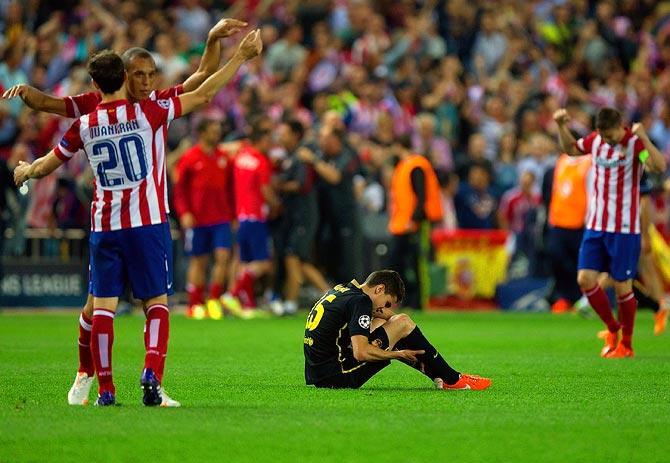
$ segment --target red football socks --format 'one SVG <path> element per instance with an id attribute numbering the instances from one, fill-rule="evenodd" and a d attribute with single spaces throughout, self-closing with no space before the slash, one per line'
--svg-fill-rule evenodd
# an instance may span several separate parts
<path id="1" fill-rule="evenodd" d="M 192 284 L 188 283 L 186 287 L 187 292 L 188 296 L 188 303 L 189 307 L 196 305 L 204 304 L 204 295 L 203 297 L 204 290 L 204 286 L 196 286 Z"/>
<path id="2" fill-rule="evenodd" d="M 108 391 L 114 394 L 115 392 L 112 375 L 112 349 L 114 338 L 113 321 L 114 323 L 114 312 L 103 309 L 94 309 L 93 315 L 90 346 L 91 346 L 91 352 L 99 384 L 99 390 L 100 394 Z"/>
<path id="3" fill-rule="evenodd" d="M 622 329 L 622 336 L 621 343 L 627 348 L 632 349 L 632 337 L 637 306 L 637 302 L 632 291 L 629 293 L 618 298 L 619 319 Z"/>
<path id="4" fill-rule="evenodd" d="M 167 306 L 162 304 L 154 304 L 148 308 L 146 313 L 145 342 L 146 352 L 144 368 L 151 368 L 156 375 L 159 381 L 162 381 L 165 359 L 167 351 L 169 332 L 169 311 Z"/>
<path id="5" fill-rule="evenodd" d="M 78 341 L 79 361 L 79 366 L 78 371 L 85 373 L 91 378 L 95 372 L 90 344 L 91 340 L 92 320 L 89 318 L 82 312 L 79 319 L 79 337 Z"/>
<path id="6" fill-rule="evenodd" d="M 589 302 L 601 319 L 607 326 L 608 330 L 611 332 L 617 332 L 621 327 L 619 323 L 615 319 L 612 312 L 609 301 L 606 294 L 600 286 L 596 285 L 595 287 L 585 292 L 585 294 Z"/>
<path id="7" fill-rule="evenodd" d="M 222 285 L 218 283 L 212 283 L 210 286 L 210 293 L 209 295 L 210 299 L 219 299 L 219 298 L 223 292 L 223 285 Z"/>
<path id="8" fill-rule="evenodd" d="M 256 303 L 254 291 L 255 275 L 250 270 L 246 270 L 237 280 L 231 292 L 232 295 L 240 299 L 245 307 L 255 307 Z"/>

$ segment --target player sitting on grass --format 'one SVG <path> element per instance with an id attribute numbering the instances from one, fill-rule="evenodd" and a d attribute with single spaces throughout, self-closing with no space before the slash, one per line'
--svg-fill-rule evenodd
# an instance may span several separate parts
<path id="1" fill-rule="evenodd" d="M 390 360 L 396 359 L 413 367 L 431 379 L 437 389 L 454 390 L 484 390 L 492 384 L 490 379 L 474 375 L 462 374 L 452 368 L 425 337 L 417 325 L 405 314 L 396 314 L 390 309 L 399 305 L 405 294 L 404 283 L 397 272 L 390 270 L 382 270 L 371 273 L 361 286 L 355 280 L 346 285 L 338 285 L 326 293 L 314 306 L 308 315 L 304 337 L 305 379 L 307 384 L 328 388 L 359 388 L 373 376 L 390 364 Z"/>
<path id="2" fill-rule="evenodd" d="M 596 114 L 596 131 L 576 141 L 568 128 L 569 116 L 565 108 L 555 111 L 554 118 L 558 125 L 561 147 L 569 155 L 591 155 L 593 160 L 593 174 L 590 178 L 592 194 L 590 198 L 586 228 L 579 253 L 578 272 L 578 284 L 591 305 L 607 327 L 608 331 L 601 356 L 607 358 L 633 357 L 632 339 L 637 303 L 633 292 L 632 281 L 636 272 L 641 249 L 640 226 L 640 182 L 645 165 L 652 172 L 664 172 L 666 168 L 665 159 L 648 137 L 642 124 L 637 122 L 630 129 L 623 126 L 621 114 L 613 108 L 603 108 Z M 619 309 L 619 321 L 615 320 L 606 294 L 598 283 L 599 272 L 608 272 L 613 280 Z M 619 342 L 619 330 L 623 335 Z"/>

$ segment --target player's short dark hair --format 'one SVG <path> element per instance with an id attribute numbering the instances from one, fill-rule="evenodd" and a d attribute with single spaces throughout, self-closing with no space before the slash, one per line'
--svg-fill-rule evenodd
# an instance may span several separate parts
<path id="1" fill-rule="evenodd" d="M 110 50 L 104 50 L 94 55 L 89 61 L 87 68 L 89 74 L 93 80 L 98 86 L 103 94 L 111 94 L 119 90 L 123 85 L 125 78 L 125 71 L 122 59 L 117 54 Z"/>
<path id="2" fill-rule="evenodd" d="M 617 110 L 613 108 L 606 107 L 599 110 L 596 117 L 596 121 L 595 125 L 597 130 L 606 130 L 618 127 L 622 124 L 622 118 L 621 113 Z"/>
<path id="3" fill-rule="evenodd" d="M 149 59 L 154 60 L 153 57 L 149 51 L 143 48 L 139 47 L 132 47 L 125 51 L 121 56 L 125 68 L 128 69 L 132 61 L 136 58 Z"/>
<path id="4" fill-rule="evenodd" d="M 365 285 L 371 287 L 382 284 L 385 286 L 385 293 L 396 297 L 398 303 L 404 299 L 405 295 L 405 284 L 397 271 L 385 269 L 372 272 L 365 281 Z"/>
<path id="5" fill-rule="evenodd" d="M 292 133 L 298 137 L 298 139 L 302 139 L 305 131 L 305 129 L 303 125 L 299 120 L 295 119 L 290 119 L 285 122 L 291 131 Z"/>

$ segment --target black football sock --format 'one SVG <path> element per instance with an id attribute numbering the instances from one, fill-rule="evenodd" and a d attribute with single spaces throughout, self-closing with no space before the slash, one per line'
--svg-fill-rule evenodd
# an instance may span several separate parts
<path id="1" fill-rule="evenodd" d="M 415 364 L 411 364 L 407 362 L 403 362 L 422 372 L 432 380 L 436 378 L 440 378 L 446 383 L 451 385 L 457 382 L 460 377 L 460 373 L 449 366 L 449 365 L 425 337 L 417 326 L 408 336 L 397 342 L 394 348 L 398 350 L 408 349 L 413 350 L 424 350 L 425 353 L 417 356 L 419 362 Z"/>
<path id="2" fill-rule="evenodd" d="M 654 313 L 658 312 L 660 308 L 659 303 L 643 292 L 634 283 L 633 288 L 634 295 L 638 302 L 638 307 L 643 307 L 653 309 Z"/>

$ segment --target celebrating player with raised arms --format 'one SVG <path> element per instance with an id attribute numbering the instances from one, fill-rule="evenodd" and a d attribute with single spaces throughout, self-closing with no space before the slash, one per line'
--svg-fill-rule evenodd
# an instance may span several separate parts
<path id="1" fill-rule="evenodd" d="M 240 31 L 247 23 L 233 19 L 223 18 L 209 32 L 204 51 L 198 69 L 182 84 L 158 91 L 154 88 L 158 74 L 156 64 L 150 52 L 142 48 L 134 47 L 127 50 L 122 56 L 127 76 L 125 84 L 128 101 L 134 102 L 149 98 L 153 100 L 172 97 L 194 90 L 218 69 L 221 53 L 220 39 L 230 36 Z M 36 110 L 74 118 L 94 111 L 101 100 L 101 92 L 91 92 L 60 98 L 46 94 L 26 84 L 19 84 L 9 89 L 3 94 L 3 98 L 21 97 L 28 106 Z M 88 298 L 79 319 L 79 365 L 75 380 L 68 394 L 68 403 L 72 405 L 86 405 L 94 374 L 94 368 L 90 348 L 91 326 L 93 314 L 93 297 L 89 290 Z M 164 145 L 168 125 L 155 133 L 158 146 Z M 166 172 L 163 166 L 159 184 L 166 185 Z M 163 197 L 165 211 L 169 212 L 167 189 Z M 171 245 L 166 245 L 169 254 L 168 259 L 172 262 Z M 171 243 L 169 231 L 166 235 L 167 243 Z M 169 399 L 163 390 L 163 398 Z"/>
<path id="2" fill-rule="evenodd" d="M 623 126 L 621 114 L 613 108 L 603 108 L 596 114 L 596 131 L 576 141 L 568 129 L 569 116 L 565 108 L 555 111 L 554 118 L 558 125 L 560 142 L 563 150 L 570 155 L 592 155 L 594 173 L 590 178 L 592 194 L 590 198 L 586 228 L 580 248 L 577 279 L 580 287 L 599 316 L 606 325 L 608 330 L 601 356 L 607 358 L 633 357 L 632 338 L 637 303 L 632 290 L 632 280 L 635 276 L 641 248 L 639 207 L 640 203 L 640 182 L 644 167 L 653 172 L 663 173 L 666 168 L 665 159 L 648 137 L 642 124 L 636 122 L 630 129 Z M 619 321 L 615 320 L 607 296 L 598 283 L 599 272 L 608 272 L 613 280 L 619 308 Z M 622 334 L 619 341 L 619 330 Z"/>
<path id="3" fill-rule="evenodd" d="M 40 178 L 49 174 L 81 150 L 85 152 L 96 178 L 96 186 L 91 208 L 91 233 L 90 242 L 91 284 L 94 308 L 91 331 L 91 350 L 99 385 L 98 405 L 113 405 L 116 401 L 112 373 L 113 320 L 118 301 L 127 279 L 135 296 L 143 300 L 147 316 L 147 330 L 145 334 L 146 357 L 141 380 L 145 405 L 163 405 L 161 382 L 169 332 L 169 314 L 166 297 L 172 290 L 171 267 L 166 248 L 165 234 L 168 226 L 160 177 L 165 155 L 164 149 L 154 143 L 157 131 L 163 129 L 173 119 L 189 113 L 210 101 L 229 80 L 244 62 L 260 54 L 262 43 L 257 29 L 246 36 L 229 62 L 194 90 L 175 97 L 131 103 L 126 100 L 124 65 L 120 57 L 109 51 L 99 53 L 89 61 L 89 70 L 95 85 L 102 92 L 102 101 L 93 112 L 78 118 L 64 136 L 60 144 L 45 156 L 30 164 L 21 162 L 14 171 L 15 183 L 19 185 L 31 178 Z"/>

